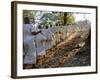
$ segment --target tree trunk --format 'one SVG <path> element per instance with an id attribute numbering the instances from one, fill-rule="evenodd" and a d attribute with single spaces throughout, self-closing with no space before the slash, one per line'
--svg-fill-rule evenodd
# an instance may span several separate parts
<path id="1" fill-rule="evenodd" d="M 64 16 L 64 25 L 68 24 L 67 23 L 67 18 L 66 20 L 67 13 L 65 11 Z"/>

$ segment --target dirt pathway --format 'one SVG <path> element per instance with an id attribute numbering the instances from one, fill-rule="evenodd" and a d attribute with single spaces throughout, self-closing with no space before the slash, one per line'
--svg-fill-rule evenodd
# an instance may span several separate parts
<path id="1" fill-rule="evenodd" d="M 79 33 L 76 32 L 75 33 L 71 33 L 71 35 L 62 42 L 55 47 L 52 48 L 46 51 L 46 55 L 44 56 L 42 56 L 38 57 L 37 61 L 38 61 L 36 65 L 37 68 L 51 68 L 60 67 L 69 66 L 65 64 L 68 64 L 69 60 L 72 61 L 70 59 L 74 57 L 79 50 L 84 46 L 84 42 L 82 42 L 83 39 L 81 37 L 81 33 L 77 32 Z M 81 45 L 78 44 L 82 43 L 81 44 Z"/>

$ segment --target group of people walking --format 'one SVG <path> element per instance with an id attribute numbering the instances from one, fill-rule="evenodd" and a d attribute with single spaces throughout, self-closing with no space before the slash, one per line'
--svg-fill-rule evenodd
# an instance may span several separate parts
<path id="1" fill-rule="evenodd" d="M 34 64 L 32 65 L 36 64 L 37 58 L 37 56 L 45 55 L 47 53 L 45 51 L 50 48 L 52 47 L 50 45 L 49 47 L 50 41 L 49 44 L 47 43 L 45 43 L 45 41 L 50 40 L 51 42 L 51 38 L 49 37 L 51 37 L 49 29 L 42 29 L 38 28 L 38 26 L 36 24 L 32 23 L 30 23 L 30 19 L 27 17 L 24 18 L 23 31 L 23 64 L 25 65 L 29 65 Z M 49 32 L 50 34 L 48 34 Z"/>
<path id="2" fill-rule="evenodd" d="M 34 17 L 33 20 L 33 21 L 34 22 L 30 23 L 30 19 L 27 17 L 24 18 L 23 31 L 23 63 L 25 66 L 28 65 L 33 65 L 33 67 L 35 63 L 36 65 L 37 60 L 37 56 L 45 55 L 46 54 L 46 50 L 49 49 L 65 38 L 65 36 L 64 36 L 65 34 L 62 34 L 60 30 L 62 30 L 63 33 L 67 31 L 63 31 L 61 28 L 61 25 L 60 27 L 58 26 L 57 26 L 53 28 L 52 29 L 50 25 L 46 26 L 46 28 L 42 28 L 42 27 L 41 25 L 37 25 L 34 21 Z"/>

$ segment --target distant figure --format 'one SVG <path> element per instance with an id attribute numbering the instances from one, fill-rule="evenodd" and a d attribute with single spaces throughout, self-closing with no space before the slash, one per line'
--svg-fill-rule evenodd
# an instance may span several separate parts
<path id="1" fill-rule="evenodd" d="M 24 18 L 23 31 L 23 63 L 25 66 L 28 65 L 32 65 L 31 68 L 33 65 L 33 68 L 35 63 L 36 65 L 36 48 L 34 40 L 34 36 L 40 33 L 41 33 L 41 31 L 35 32 L 35 31 L 33 27 L 31 23 L 30 25 L 30 21 L 28 17 L 26 17 Z"/>

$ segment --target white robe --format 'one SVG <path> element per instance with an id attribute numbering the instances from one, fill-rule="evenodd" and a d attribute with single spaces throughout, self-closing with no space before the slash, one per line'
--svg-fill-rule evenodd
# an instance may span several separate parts
<path id="1" fill-rule="evenodd" d="M 52 37 L 53 33 L 52 33 L 50 28 L 46 29 L 42 29 L 42 34 L 45 36 L 47 41 L 45 43 L 45 48 L 46 50 L 51 48 L 52 46 Z"/>
<path id="2" fill-rule="evenodd" d="M 41 55 L 45 55 L 46 54 L 45 49 L 45 43 L 46 37 L 40 33 L 36 35 L 35 34 L 35 38 L 36 50 L 37 56 Z M 40 31 L 40 29 L 39 29 L 35 26 L 33 30 L 31 31 L 36 32 Z"/>
<path id="3" fill-rule="evenodd" d="M 32 25 L 30 24 L 23 24 L 23 46 L 24 44 L 23 48 L 24 46 L 23 51 L 24 54 L 22 55 L 24 56 L 23 59 L 24 57 L 23 62 L 25 64 L 35 64 L 36 62 L 36 50 L 35 46 L 34 37 L 32 34 L 32 30 L 34 29 Z"/>

